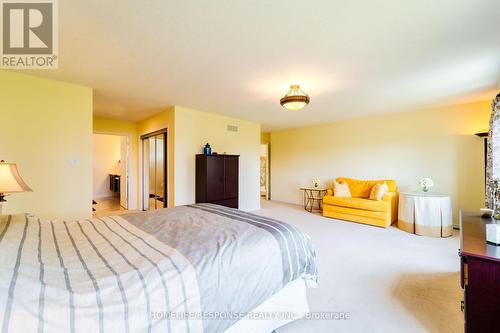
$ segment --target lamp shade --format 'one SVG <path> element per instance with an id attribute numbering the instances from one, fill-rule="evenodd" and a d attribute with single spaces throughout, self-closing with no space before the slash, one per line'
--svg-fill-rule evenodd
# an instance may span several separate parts
<path id="1" fill-rule="evenodd" d="M 2 162 L 1 160 L 0 165 L 0 193 L 30 192 L 32 191 L 30 187 L 26 184 L 20 176 L 17 168 L 16 164 Z"/>

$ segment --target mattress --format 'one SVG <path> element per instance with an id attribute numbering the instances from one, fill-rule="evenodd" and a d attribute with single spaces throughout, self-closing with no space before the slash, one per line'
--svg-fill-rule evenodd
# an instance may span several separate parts
<path id="1" fill-rule="evenodd" d="M 78 221 L 49 221 L 26 215 L 0 216 L 0 277 L 3 282 L 0 286 L 0 319 L 3 332 L 197 332 L 224 332 L 261 304 L 298 279 L 302 279 L 311 287 L 315 286 L 317 275 L 315 254 L 308 236 L 293 226 L 279 221 L 229 208 L 208 204 L 198 204 L 167 209 Z"/>

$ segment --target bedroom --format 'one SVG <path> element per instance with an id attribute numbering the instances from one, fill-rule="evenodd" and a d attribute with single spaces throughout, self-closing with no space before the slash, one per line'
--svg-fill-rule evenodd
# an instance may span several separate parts
<path id="1" fill-rule="evenodd" d="M 234 332 L 424 332 L 491 331 L 492 313 L 500 309 L 498 261 L 500 248 L 486 243 L 486 218 L 467 224 L 484 207 L 493 208 L 497 169 L 494 116 L 500 85 L 500 5 L 497 0 L 404 2 L 388 0 L 362 1 L 265 2 L 137 1 L 2 1 L 2 67 L 0 71 L 0 161 L 0 193 L 5 193 L 0 220 L 0 274 L 5 282 L 0 293 L 0 318 L 3 332 L 111 331 Z M 101 173 L 122 174 L 128 208 L 93 215 L 96 136 L 106 134 L 126 139 L 126 171 L 117 169 L 114 151 L 114 167 Z M 462 211 L 467 228 L 481 225 L 479 247 L 488 251 L 493 268 L 479 275 L 483 298 L 474 293 L 474 255 L 459 241 L 469 234 L 460 224 Z M 470 270 L 462 286 L 463 266 Z M 266 175 L 261 177 L 263 156 Z"/>

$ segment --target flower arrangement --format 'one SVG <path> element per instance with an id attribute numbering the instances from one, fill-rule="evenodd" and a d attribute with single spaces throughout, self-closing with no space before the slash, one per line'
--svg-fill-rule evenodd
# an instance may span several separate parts
<path id="1" fill-rule="evenodd" d="M 320 181 L 318 177 L 314 177 L 312 180 L 312 183 L 313 187 L 318 188 L 316 187 L 320 187 L 319 186 Z"/>
<path id="2" fill-rule="evenodd" d="M 423 192 L 427 192 L 431 189 L 430 188 L 434 186 L 433 180 L 429 178 L 423 178 L 419 180 L 420 188 L 421 186 Z"/>

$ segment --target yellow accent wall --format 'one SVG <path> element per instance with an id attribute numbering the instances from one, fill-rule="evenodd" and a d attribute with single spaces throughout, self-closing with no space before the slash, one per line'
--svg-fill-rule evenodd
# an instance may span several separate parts
<path id="1" fill-rule="evenodd" d="M 270 142 L 270 134 L 269 132 L 263 133 L 265 132 L 261 133 L 261 144 L 269 144 Z"/>
<path id="2" fill-rule="evenodd" d="M 483 140 L 473 134 L 487 127 L 491 110 L 490 101 L 472 103 L 344 121 L 323 125 L 271 132 L 271 170 L 272 200 L 294 203 L 302 203 L 302 197 L 298 187 L 310 185 L 312 177 L 319 177 L 324 186 L 330 186 L 332 179 L 341 176 L 365 179 L 395 179 L 401 191 L 419 190 L 418 182 L 421 177 L 431 177 L 436 185 L 431 191 L 451 194 L 454 210 L 454 221 L 458 221 L 458 209 L 469 210 L 477 209 L 484 206 L 484 169 Z"/>
<path id="3" fill-rule="evenodd" d="M 254 210 L 260 208 L 259 191 L 260 124 L 252 122 L 191 109 L 185 107 L 175 106 L 175 205 L 191 204 L 195 202 L 195 155 L 203 152 L 203 148 L 206 143 L 210 143 L 213 152 L 240 155 L 239 164 L 239 208 L 243 210 Z M 227 131 L 227 125 L 234 125 L 239 127 L 237 132 Z"/>
<path id="4" fill-rule="evenodd" d="M 93 119 L 93 132 L 99 134 L 107 134 L 127 136 L 130 145 L 129 158 L 129 209 L 136 209 L 140 208 L 139 186 L 138 155 L 138 124 L 134 122 L 95 117 Z"/>
<path id="5" fill-rule="evenodd" d="M 17 164 L 22 177 L 34 191 L 29 193 L 15 193 L 8 197 L 7 213 L 18 213 L 29 212 L 45 218 L 87 218 L 91 216 L 92 185 L 92 92 L 91 88 L 0 70 L 0 121 L 1 125 L 0 158 Z M 76 161 L 77 166 L 70 166 L 69 160 Z"/>

